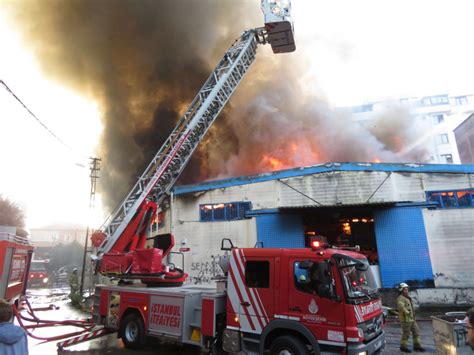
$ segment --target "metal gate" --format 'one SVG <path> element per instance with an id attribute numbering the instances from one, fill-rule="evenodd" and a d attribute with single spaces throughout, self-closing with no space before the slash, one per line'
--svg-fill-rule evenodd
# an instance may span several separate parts
<path id="1" fill-rule="evenodd" d="M 421 287 L 432 287 L 433 283 L 433 274 L 425 228 L 421 207 L 395 207 L 393 208 L 374 211 L 374 222 L 378 254 L 382 284 L 384 288 L 391 288 L 400 283 L 409 281 L 413 285 Z"/>
<path id="2" fill-rule="evenodd" d="M 264 247 L 269 248 L 304 248 L 304 229 L 302 217 L 298 215 L 274 213 L 276 214 L 264 214 L 256 216 L 257 228 L 257 241 L 262 242 Z"/>

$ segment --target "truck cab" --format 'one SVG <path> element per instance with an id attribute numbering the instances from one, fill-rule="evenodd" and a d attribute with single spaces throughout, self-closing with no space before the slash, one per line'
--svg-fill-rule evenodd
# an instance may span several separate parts
<path id="1" fill-rule="evenodd" d="M 31 262 L 28 280 L 28 287 L 32 288 L 36 287 L 40 288 L 41 287 L 47 287 L 49 280 L 49 262 L 46 260 L 32 260 Z"/>
<path id="2" fill-rule="evenodd" d="M 382 304 L 365 256 L 351 251 L 318 247 L 302 249 L 271 249 L 263 248 L 241 249 L 232 249 L 228 271 L 227 326 L 224 336 L 224 350 L 232 352 L 243 350 L 249 353 L 262 353 L 268 349 L 272 353 L 288 352 L 294 354 L 305 354 L 312 350 L 316 353 L 321 352 L 356 354 L 371 354 L 379 352 L 384 346 Z"/>

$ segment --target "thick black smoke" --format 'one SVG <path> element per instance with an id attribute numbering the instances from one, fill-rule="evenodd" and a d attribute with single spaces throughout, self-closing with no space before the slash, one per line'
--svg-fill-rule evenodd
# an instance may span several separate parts
<path id="1" fill-rule="evenodd" d="M 215 0 L 188 0 L 184 1 L 168 0 L 43 0 L 39 1 L 15 1 L 8 4 L 14 25 L 22 33 L 25 46 L 33 51 L 45 74 L 63 84 L 69 86 L 100 104 L 104 128 L 98 153 L 103 162 L 100 185 L 107 206 L 114 207 L 127 191 L 172 130 L 175 122 L 191 100 L 212 69 L 212 64 L 223 54 L 223 50 L 247 27 L 252 20 L 260 17 L 258 3 Z M 184 181 L 197 181 L 200 177 L 199 162 L 195 159 L 186 170 Z"/>
<path id="2" fill-rule="evenodd" d="M 106 207 L 114 208 L 133 184 L 164 141 L 224 52 L 245 29 L 262 26 L 262 16 L 259 7 L 260 1 L 201 0 L 60 0 L 22 1 L 18 0 L 7 3 L 12 23 L 23 36 L 25 46 L 33 52 L 46 75 L 97 102 L 101 108 L 104 129 L 97 155 L 102 158 L 100 186 Z M 195 182 L 208 178 L 246 174 L 329 161 L 373 160 L 394 161 L 413 159 L 398 156 L 395 141 L 403 145 L 411 140 L 404 127 L 399 126 L 400 132 L 384 129 L 384 122 L 376 129 L 359 127 L 349 117 L 337 114 L 320 100 L 305 92 L 298 83 L 305 70 L 305 64 L 298 52 L 287 55 L 274 56 L 267 47 L 244 79 L 236 94 L 195 154 L 179 182 Z M 402 113 L 393 118 L 398 122 L 405 122 L 409 115 Z"/>

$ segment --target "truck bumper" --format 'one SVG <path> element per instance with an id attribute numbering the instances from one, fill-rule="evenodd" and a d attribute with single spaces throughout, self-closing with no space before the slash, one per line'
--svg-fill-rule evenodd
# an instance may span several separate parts
<path id="1" fill-rule="evenodd" d="M 385 345 L 385 334 L 383 331 L 381 334 L 367 343 L 364 343 L 349 345 L 347 354 L 350 355 L 368 355 L 372 354 L 381 353 Z"/>

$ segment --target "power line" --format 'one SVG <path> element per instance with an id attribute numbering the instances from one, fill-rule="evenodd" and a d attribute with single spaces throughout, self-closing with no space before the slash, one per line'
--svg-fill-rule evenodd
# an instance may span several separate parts
<path id="1" fill-rule="evenodd" d="M 65 147 L 71 151 L 73 153 L 75 152 L 74 151 L 72 147 L 67 144 L 61 139 L 32 112 L 22 101 L 9 87 L 4 81 L 0 79 L 0 83 L 3 85 L 7 92 L 11 94 L 28 112 L 32 117 L 34 117 L 37 122 L 51 135 Z M 85 165 L 79 162 L 75 161 L 74 164 L 80 167 L 85 168 Z"/>
<path id="2" fill-rule="evenodd" d="M 29 112 L 31 116 L 33 116 L 36 120 L 43 128 L 47 130 L 49 134 L 50 134 L 64 146 L 70 150 L 73 151 L 73 149 L 62 140 L 37 117 L 15 94 L 2 79 L 0 82 L 4 87 L 21 105 Z"/>

